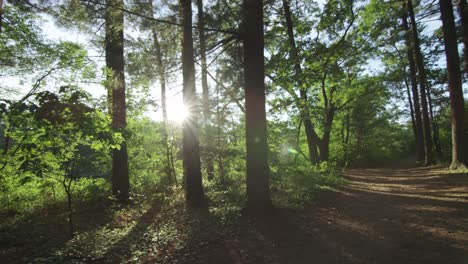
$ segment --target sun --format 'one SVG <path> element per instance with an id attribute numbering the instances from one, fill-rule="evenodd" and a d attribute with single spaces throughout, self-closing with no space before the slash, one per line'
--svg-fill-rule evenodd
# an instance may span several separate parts
<path id="1" fill-rule="evenodd" d="M 179 124 L 182 124 L 190 115 L 190 113 L 187 107 L 182 103 L 178 104 L 170 104 L 168 108 L 168 119 L 175 122 Z"/>

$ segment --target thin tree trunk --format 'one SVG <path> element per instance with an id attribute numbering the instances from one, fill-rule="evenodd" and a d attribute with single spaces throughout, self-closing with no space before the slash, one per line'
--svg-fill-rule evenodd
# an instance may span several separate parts
<path id="1" fill-rule="evenodd" d="M 291 17 L 291 13 L 289 4 L 289 0 L 283 0 L 283 6 L 287 29 L 288 37 L 290 48 L 290 55 L 291 61 L 294 65 L 295 73 L 295 77 L 300 94 L 300 101 L 295 103 L 297 104 L 301 114 L 301 118 L 304 123 L 305 132 L 308 145 L 309 155 L 312 165 L 315 165 L 319 163 L 319 157 L 317 149 L 319 142 L 319 138 L 316 133 L 313 127 L 310 116 L 310 110 L 308 104 L 308 99 L 307 92 L 304 87 L 302 68 L 299 61 L 299 56 L 295 40 L 292 21 Z"/>
<path id="2" fill-rule="evenodd" d="M 346 166 L 348 162 L 348 145 L 349 141 L 350 123 L 350 118 L 349 111 L 347 111 L 343 124 L 344 129 L 342 137 L 343 148 L 345 165 Z M 344 124 L 345 122 L 346 124 L 346 125 Z"/>
<path id="3" fill-rule="evenodd" d="M 170 140 L 170 142 L 168 142 L 169 157 L 171 169 L 173 172 L 173 179 L 175 186 L 178 186 L 176 170 L 175 169 L 174 156 L 173 152 L 174 144 L 173 140 Z"/>
<path id="4" fill-rule="evenodd" d="M 432 132 L 433 140 L 435 151 L 438 156 L 438 158 L 442 160 L 443 159 L 443 155 L 439 139 L 438 138 L 438 129 L 437 125 L 435 121 L 435 117 L 433 109 L 433 105 L 432 101 L 431 90 L 428 86 L 427 88 L 428 104 L 429 106 L 430 120 L 432 127 Z"/>
<path id="5" fill-rule="evenodd" d="M 200 156 L 198 118 L 199 114 L 198 107 L 198 102 L 195 89 L 195 78 L 194 55 L 192 31 L 192 9 L 191 0 L 181 0 L 183 15 L 183 26 L 184 24 L 182 51 L 183 75 L 183 102 L 189 113 L 183 125 L 183 158 L 184 176 L 186 183 L 186 201 L 189 206 L 196 207 L 204 207 L 206 203 L 202 183 Z"/>
<path id="6" fill-rule="evenodd" d="M 463 38 L 464 50 L 463 48 L 464 58 L 464 70 L 465 74 L 468 74 L 468 10 L 466 7 L 466 0 L 459 0 L 459 3 L 458 7 L 461 22 L 462 26 Z"/>
<path id="7" fill-rule="evenodd" d="M 246 156 L 247 176 L 247 207 L 250 212 L 255 213 L 268 212 L 272 206 L 270 195 L 269 182 L 268 149 L 266 123 L 265 96 L 265 87 L 264 78 L 265 74 L 264 59 L 263 6 L 263 0 L 243 0 L 243 9 L 244 19 L 243 23 L 244 35 L 244 62 L 246 125 L 246 148 L 247 152 Z"/>
<path id="8" fill-rule="evenodd" d="M 222 151 L 221 140 L 221 112 L 219 99 L 220 97 L 220 90 L 221 84 L 217 82 L 216 89 L 216 107 L 217 127 L 217 150 L 218 164 L 218 168 L 219 178 L 220 184 L 224 185 L 225 183 L 225 172 L 224 168 Z"/>
<path id="9" fill-rule="evenodd" d="M 416 141 L 417 134 L 416 123 L 415 119 L 413 103 L 411 95 L 410 90 L 409 84 L 406 75 L 404 79 L 406 89 L 407 97 L 409 105 L 410 111 L 411 122 L 412 126 L 413 134 L 415 138 L 415 143 Z M 404 69 L 405 71 L 407 70 L 405 69 Z"/>
<path id="10" fill-rule="evenodd" d="M 174 162 L 171 159 L 171 152 L 169 143 L 168 138 L 168 132 L 167 125 L 168 127 L 167 108 L 166 83 L 166 71 L 165 67 L 163 63 L 162 53 L 157 30 L 156 26 L 152 25 L 151 29 L 153 40 L 153 46 L 156 58 L 157 71 L 158 77 L 160 83 L 161 97 L 161 105 L 163 116 L 163 120 L 162 133 L 164 145 L 166 149 L 166 163 L 165 167 L 166 177 L 170 183 L 176 176 L 175 168 L 171 164 Z M 153 4 L 153 0 L 148 1 L 149 7 L 150 17 L 154 18 Z M 176 181 L 173 182 L 177 185 Z"/>
<path id="11" fill-rule="evenodd" d="M 107 78 L 107 88 L 112 97 L 112 126 L 114 131 L 122 133 L 124 140 L 121 144 L 120 149 L 113 149 L 112 174 L 112 188 L 113 194 L 117 197 L 120 202 L 124 202 L 128 200 L 129 196 L 129 180 L 128 157 L 126 143 L 126 102 L 125 87 L 124 64 L 124 31 L 123 0 L 107 0 L 105 9 L 106 25 L 106 36 L 105 40 L 106 60 L 106 66 L 109 71 Z"/>
<path id="12" fill-rule="evenodd" d="M 2 33 L 3 17 L 3 0 L 0 0 L 0 34 Z"/>
<path id="13" fill-rule="evenodd" d="M 73 217 L 72 197 L 70 186 L 65 186 L 67 198 L 68 214 L 68 225 L 70 238 L 73 238 L 74 236 Z"/>
<path id="14" fill-rule="evenodd" d="M 198 16 L 198 29 L 200 45 L 200 54 L 201 70 L 202 92 L 202 98 L 204 126 L 204 143 L 206 151 L 206 161 L 205 159 L 207 173 L 207 177 L 210 181 L 214 178 L 213 151 L 213 146 L 210 133 L 210 126 L 209 122 L 210 118 L 209 91 L 207 72 L 206 49 L 206 40 L 204 26 L 205 28 L 203 5 L 203 0 L 197 0 Z"/>
<path id="15" fill-rule="evenodd" d="M 6 134 L 8 134 L 7 129 L 8 131 L 7 127 L 4 132 L 4 144 L 3 155 L 6 155 L 7 154 L 10 147 L 10 145 L 11 139 L 9 135 Z"/>
<path id="16" fill-rule="evenodd" d="M 464 124 L 464 118 L 465 114 L 463 93 L 459 60 L 459 56 L 457 47 L 456 32 L 453 12 L 452 1 L 440 0 L 439 2 L 443 26 L 445 50 L 447 65 L 450 98 L 452 133 L 452 158 L 451 169 L 465 168 L 467 164 L 467 153 L 468 149 L 465 143 L 465 141 L 467 130 Z"/>
<path id="17" fill-rule="evenodd" d="M 423 128 L 421 114 L 421 109 L 420 105 L 418 88 L 417 79 L 416 67 L 414 59 L 414 52 L 412 46 L 411 35 L 407 20 L 407 9 L 405 4 L 404 6 L 405 13 L 402 17 L 402 21 L 403 29 L 405 32 L 406 47 L 409 70 L 414 111 L 416 134 L 415 138 L 416 148 L 416 154 L 418 163 L 423 164 L 424 160 L 425 152 L 424 141 Z"/>
<path id="18" fill-rule="evenodd" d="M 407 6 L 411 23 L 411 29 L 412 37 L 411 41 L 412 51 L 414 52 L 416 65 L 417 66 L 420 88 L 421 99 L 422 109 L 422 122 L 425 154 L 424 165 L 428 166 L 434 163 L 433 155 L 430 120 L 429 115 L 428 105 L 426 91 L 427 84 L 426 79 L 426 75 L 423 57 L 420 48 L 420 44 L 414 12 L 412 2 L 412 0 L 407 0 Z"/>

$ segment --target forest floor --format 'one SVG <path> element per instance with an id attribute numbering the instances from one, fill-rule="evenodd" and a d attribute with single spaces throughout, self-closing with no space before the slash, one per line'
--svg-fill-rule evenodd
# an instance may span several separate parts
<path id="1" fill-rule="evenodd" d="M 317 205 L 299 210 L 278 209 L 273 216 L 251 221 L 244 231 L 233 236 L 211 242 L 203 247 L 189 253 L 193 256 L 186 263 L 438 263 L 442 264 L 457 263 L 464 264 L 468 263 L 468 174 L 448 174 L 444 168 L 427 168 L 403 169 L 347 169 L 344 174 L 347 181 L 338 191 L 321 198 Z"/>
<path id="2" fill-rule="evenodd" d="M 22 230 L 0 230 L 0 259 L 0 263 L 223 263 L 341 263 L 419 263 L 468 264 L 468 175 L 450 174 L 442 167 L 409 169 L 349 169 L 344 172 L 345 183 L 336 190 L 323 193 L 316 204 L 300 209 L 277 208 L 272 215 L 255 218 L 238 215 L 231 220 L 216 218 L 213 212 L 187 212 L 181 204 L 154 201 L 150 207 L 142 208 L 141 203 L 129 208 L 116 211 L 111 216 L 101 207 L 82 215 L 77 214 L 77 230 L 79 234 L 73 239 L 66 238 L 66 228 L 59 226 L 49 218 L 42 231 L 37 230 L 38 224 L 21 225 Z"/>

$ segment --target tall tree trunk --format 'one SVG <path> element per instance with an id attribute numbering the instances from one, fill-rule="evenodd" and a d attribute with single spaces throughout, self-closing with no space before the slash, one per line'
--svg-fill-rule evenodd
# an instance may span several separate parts
<path id="1" fill-rule="evenodd" d="M 243 0 L 243 11 L 244 19 L 243 23 L 244 35 L 244 67 L 245 89 L 246 146 L 247 186 L 247 207 L 249 211 L 256 213 L 264 212 L 270 210 L 272 206 L 270 195 L 269 184 L 268 148 L 267 137 L 266 120 L 265 99 L 265 89 L 264 76 L 265 72 L 264 61 L 263 5 L 263 0 Z"/>
<path id="2" fill-rule="evenodd" d="M 458 7 L 461 22 L 462 26 L 463 38 L 464 50 L 463 48 L 464 60 L 464 70 L 465 74 L 468 74 L 468 10 L 466 6 L 466 0 L 459 0 L 459 4 Z"/>
<path id="3" fill-rule="evenodd" d="M 462 85 L 458 51 L 457 46 L 456 32 L 453 12 L 452 1 L 440 0 L 439 2 L 443 27 L 445 49 L 447 64 L 447 69 L 449 86 L 451 113 L 452 135 L 452 158 L 451 169 L 464 168 L 468 165 L 467 160 L 467 153 L 468 149 L 465 143 L 467 130 L 464 124 L 464 102 Z"/>
<path id="4" fill-rule="evenodd" d="M 220 98 L 220 91 L 221 83 L 217 82 L 216 87 L 216 107 L 217 129 L 217 152 L 216 150 L 217 155 L 219 180 L 220 184 L 224 185 L 225 183 L 225 171 L 224 167 L 223 154 L 221 140 L 221 134 L 222 130 L 221 125 L 221 109 L 219 100 Z M 219 73 L 217 71 L 217 80 L 218 78 Z"/>
<path id="5" fill-rule="evenodd" d="M 409 67 L 409 72 L 411 84 L 411 88 L 413 101 L 415 125 L 416 133 L 415 139 L 416 147 L 416 154 L 418 163 L 423 164 L 424 160 L 425 152 L 424 141 L 423 128 L 421 114 L 418 88 L 417 79 L 416 67 L 414 59 L 414 52 L 412 46 L 411 35 L 407 20 L 407 9 L 405 4 L 404 7 L 404 14 L 402 17 L 402 21 L 403 29 L 405 32 L 406 47 L 408 63 Z"/>
<path id="6" fill-rule="evenodd" d="M 173 181 L 177 186 L 176 177 L 176 172 L 173 163 L 171 152 L 171 148 L 168 137 L 168 131 L 167 127 L 168 123 L 167 112 L 166 80 L 166 70 L 163 61 L 162 53 L 157 30 L 156 26 L 152 25 L 151 29 L 153 40 L 153 46 L 155 54 L 158 78 L 160 83 L 161 99 L 161 105 L 163 116 L 163 123 L 162 130 L 163 142 L 166 149 L 166 161 L 165 168 L 166 176 L 169 182 Z M 154 19 L 153 0 L 151 0 L 147 3 L 149 4 L 148 8 L 150 13 L 150 17 Z"/>
<path id="7" fill-rule="evenodd" d="M 206 52 L 206 40 L 204 26 L 205 28 L 203 5 L 203 0 L 197 0 L 198 16 L 198 29 L 200 45 L 201 78 L 202 84 L 202 98 L 204 126 L 204 141 L 206 157 L 205 164 L 206 162 L 207 178 L 210 180 L 212 180 L 214 176 L 214 172 L 213 157 L 214 159 L 213 150 L 214 148 L 212 142 L 210 132 L 211 132 L 209 120 L 210 120 L 209 88 L 208 84 Z"/>
<path id="8" fill-rule="evenodd" d="M 128 200 L 129 196 L 129 176 L 128 157 L 126 143 L 126 101 L 125 86 L 124 63 L 124 31 L 123 0 L 107 0 L 105 9 L 106 29 L 105 43 L 106 59 L 106 66 L 108 70 L 107 81 L 107 88 L 112 98 L 112 126 L 115 131 L 123 134 L 124 140 L 121 144 L 120 149 L 113 149 L 112 170 L 112 188 L 113 194 L 117 197 L 119 201 L 124 202 Z"/>
<path id="9" fill-rule="evenodd" d="M 185 106 L 188 110 L 188 117 L 184 120 L 183 129 L 183 158 L 184 176 L 186 183 L 186 201 L 189 206 L 196 207 L 202 207 L 206 205 L 202 183 L 200 157 L 198 117 L 199 116 L 198 105 L 195 86 L 195 78 L 194 55 L 192 31 L 192 11 L 191 0 L 181 0 L 183 15 L 183 26 L 184 24 L 182 51 L 183 75 L 183 101 Z"/>
<path id="10" fill-rule="evenodd" d="M 408 102 L 409 104 L 411 121 L 413 133 L 416 142 L 417 134 L 416 123 L 415 119 L 413 102 L 408 81 L 406 75 L 404 79 L 405 84 Z M 406 67 L 404 70 L 406 71 Z"/>
<path id="11" fill-rule="evenodd" d="M 350 124 L 350 120 L 349 109 L 346 113 L 344 120 L 343 118 L 342 127 L 342 141 L 344 156 L 345 166 L 347 165 L 348 161 L 348 144 L 349 140 Z"/>
<path id="12" fill-rule="evenodd" d="M 433 150 L 431 134 L 431 129 L 428 106 L 426 91 L 427 84 L 426 79 L 426 75 L 423 57 L 420 47 L 420 43 L 418 34 L 417 25 L 415 18 L 412 2 L 412 0 L 407 0 L 407 7 L 411 23 L 411 32 L 412 34 L 411 45 L 415 56 L 418 73 L 420 88 L 421 99 L 422 109 L 422 117 L 423 133 L 425 154 L 424 161 L 424 165 L 428 166 L 434 163 L 433 154 Z"/>
<path id="13" fill-rule="evenodd" d="M 296 102 L 297 105 L 301 114 L 301 119 L 303 120 L 309 153 L 310 160 L 313 166 L 319 163 L 319 157 L 317 149 L 319 142 L 319 138 L 316 133 L 311 121 L 310 114 L 310 109 L 309 109 L 307 92 L 304 86 L 302 68 L 300 64 L 299 57 L 294 35 L 292 19 L 291 18 L 291 13 L 289 4 L 289 0 L 283 0 L 283 6 L 287 29 L 288 37 L 290 48 L 290 54 L 291 62 L 294 63 L 295 77 L 300 94 L 299 102 Z"/>

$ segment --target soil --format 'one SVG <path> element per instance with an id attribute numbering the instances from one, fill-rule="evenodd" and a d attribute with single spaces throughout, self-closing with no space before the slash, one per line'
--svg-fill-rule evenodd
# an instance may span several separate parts
<path id="1" fill-rule="evenodd" d="M 246 227 L 242 230 L 226 236 L 206 240 L 201 234 L 199 246 L 188 249 L 183 258 L 178 257 L 178 262 L 197 263 L 439 263 L 443 264 L 456 263 L 468 263 L 468 174 L 448 174 L 446 170 L 438 167 L 410 169 L 348 169 L 344 173 L 347 183 L 336 192 L 327 195 L 316 205 L 302 210 L 278 209 L 270 216 L 247 221 Z"/>

